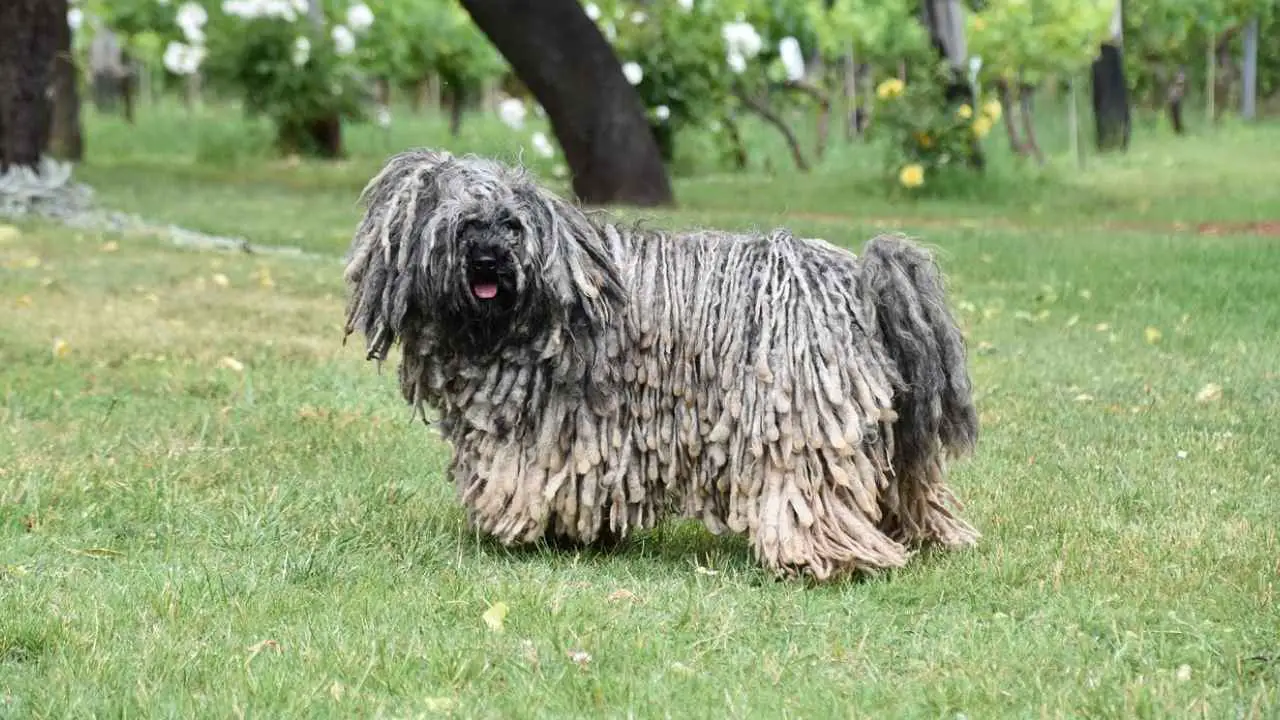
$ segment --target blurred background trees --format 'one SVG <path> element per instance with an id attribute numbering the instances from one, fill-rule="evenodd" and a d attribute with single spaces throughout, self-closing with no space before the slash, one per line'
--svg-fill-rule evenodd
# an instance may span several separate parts
<path id="1" fill-rule="evenodd" d="M 981 183 L 983 146 L 1001 137 L 1015 156 L 1040 165 L 1047 161 L 1039 136 L 1045 106 L 1068 115 L 1072 144 L 1083 159 L 1086 142 L 1098 151 L 1122 151 L 1131 146 L 1131 126 L 1145 117 L 1178 131 L 1219 122 L 1227 115 L 1265 116 L 1280 98 L 1280 14 L 1271 0 L 1083 0 L 542 0 L 73 0 L 5 0 L 0 12 L 0 164 L 33 167 L 44 154 L 76 161 L 83 153 L 79 98 L 90 100 L 94 111 L 132 117 L 161 102 L 233 107 L 272 128 L 274 150 L 282 156 L 345 157 L 343 128 L 355 123 L 387 126 L 403 113 L 442 113 L 454 137 L 475 114 L 495 115 L 522 138 L 528 164 L 568 180 L 581 199 L 593 203 L 667 204 L 674 201 L 669 176 L 680 162 L 682 143 L 697 141 L 700 156 L 731 172 L 752 162 L 743 129 L 750 122 L 774 132 L 797 170 L 807 171 L 843 143 L 866 143 L 881 147 L 885 180 L 906 189 L 930 186 L 943 175 Z M 1084 113 L 1094 114 L 1093 137 L 1086 140 Z"/>

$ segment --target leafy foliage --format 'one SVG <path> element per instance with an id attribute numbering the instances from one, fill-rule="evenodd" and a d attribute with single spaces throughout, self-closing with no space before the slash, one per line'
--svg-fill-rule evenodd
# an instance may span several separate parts
<path id="1" fill-rule="evenodd" d="M 450 0 L 381 0 L 370 4 L 378 18 L 359 51 L 360 62 L 368 72 L 397 84 L 412 84 L 432 75 L 438 76 L 446 83 L 469 90 L 506 71 L 507 64 L 457 2 Z"/>
<path id="2" fill-rule="evenodd" d="M 934 177 L 968 166 L 975 144 L 987 135 L 1000 117 L 1002 110 L 998 101 L 989 101 L 977 109 L 967 104 L 948 105 L 943 97 L 942 84 L 925 76 L 906 83 L 896 78 L 885 79 L 877 88 L 877 120 L 872 131 L 885 141 L 887 170 L 892 178 L 907 190 L 930 186 Z"/>
<path id="3" fill-rule="evenodd" d="M 210 78 L 239 90 L 247 113 L 269 117 L 281 132 L 281 140 L 289 150 L 316 150 L 310 147 L 293 147 L 295 139 L 288 137 L 297 129 L 324 117 L 361 118 L 366 83 L 355 54 L 364 27 L 351 27 L 358 14 L 369 10 L 359 2 L 340 9 L 330 4 L 316 17 L 309 15 L 306 0 L 227 0 L 210 22 L 209 43 L 212 50 L 206 67 Z"/>
<path id="4" fill-rule="evenodd" d="M 1075 72 L 1089 65 L 1097 56 L 1099 46 L 1107 39 L 1115 0 L 989 0 L 981 11 L 967 15 L 967 39 L 971 55 L 982 58 L 983 78 L 1011 80 L 1019 74 L 1025 82 L 1034 83 L 1051 74 Z"/>

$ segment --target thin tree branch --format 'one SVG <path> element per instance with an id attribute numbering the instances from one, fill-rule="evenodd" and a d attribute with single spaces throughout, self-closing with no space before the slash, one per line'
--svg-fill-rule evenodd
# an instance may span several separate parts
<path id="1" fill-rule="evenodd" d="M 778 130 L 783 136 L 788 145 L 797 168 L 802 172 L 808 172 L 810 168 L 797 139 L 794 133 L 784 120 L 764 102 L 755 99 L 740 91 L 736 94 L 747 109 L 755 113 Z"/>

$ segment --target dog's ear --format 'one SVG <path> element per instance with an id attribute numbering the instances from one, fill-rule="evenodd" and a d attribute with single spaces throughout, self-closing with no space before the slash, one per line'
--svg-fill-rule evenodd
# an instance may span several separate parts
<path id="1" fill-rule="evenodd" d="M 429 251 L 430 235 L 423 231 L 433 218 L 441 198 L 437 178 L 455 159 L 445 151 L 414 149 L 394 155 L 365 187 L 360 198 L 367 208 L 349 248 L 344 276 L 350 294 L 347 303 L 344 339 L 359 330 L 366 338 L 368 359 L 384 360 L 391 346 L 406 330 L 405 323 L 414 302 L 415 283 L 418 279 L 415 270 Z"/>
<path id="2" fill-rule="evenodd" d="M 566 312 L 569 324 L 581 326 L 583 322 L 595 332 L 612 322 L 612 315 L 625 301 L 623 284 L 612 244 L 605 228 L 597 226 L 577 207 L 548 192 L 533 188 L 524 199 L 538 216 L 538 227 L 540 236 L 543 279 Z"/>

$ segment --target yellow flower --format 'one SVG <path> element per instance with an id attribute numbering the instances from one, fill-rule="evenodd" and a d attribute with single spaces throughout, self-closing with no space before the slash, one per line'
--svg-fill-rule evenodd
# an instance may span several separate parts
<path id="1" fill-rule="evenodd" d="M 968 119 L 972 117 L 973 113 L 972 107 L 967 103 L 957 107 L 957 115 L 962 119 Z"/>
<path id="2" fill-rule="evenodd" d="M 1002 110 L 1001 103 L 997 100 L 991 100 L 986 103 L 983 108 L 983 113 L 990 118 L 992 122 L 999 120 L 1001 118 Z"/>
<path id="3" fill-rule="evenodd" d="M 976 137 L 981 138 L 985 137 L 988 134 L 992 127 L 992 119 L 987 116 L 981 116 L 973 121 L 973 131 Z"/>
<path id="4" fill-rule="evenodd" d="M 69 354 L 70 350 L 70 346 L 68 342 L 61 338 L 56 338 L 54 341 L 52 351 L 53 356 L 57 358 L 62 358 Z"/>
<path id="5" fill-rule="evenodd" d="M 924 178 L 924 168 L 919 164 L 914 163 L 904 166 L 900 171 L 899 176 L 899 180 L 902 185 L 907 188 L 914 188 L 923 184 Z"/>
<path id="6" fill-rule="evenodd" d="M 986 28 L 986 24 L 985 19 L 979 17 L 975 17 L 972 24 L 974 31 L 980 32 Z"/>
<path id="7" fill-rule="evenodd" d="M 877 86 L 876 93 L 877 97 L 882 100 L 894 98 L 902 94 L 904 87 L 904 83 L 899 79 L 895 78 L 891 78 L 884 81 Z"/>

